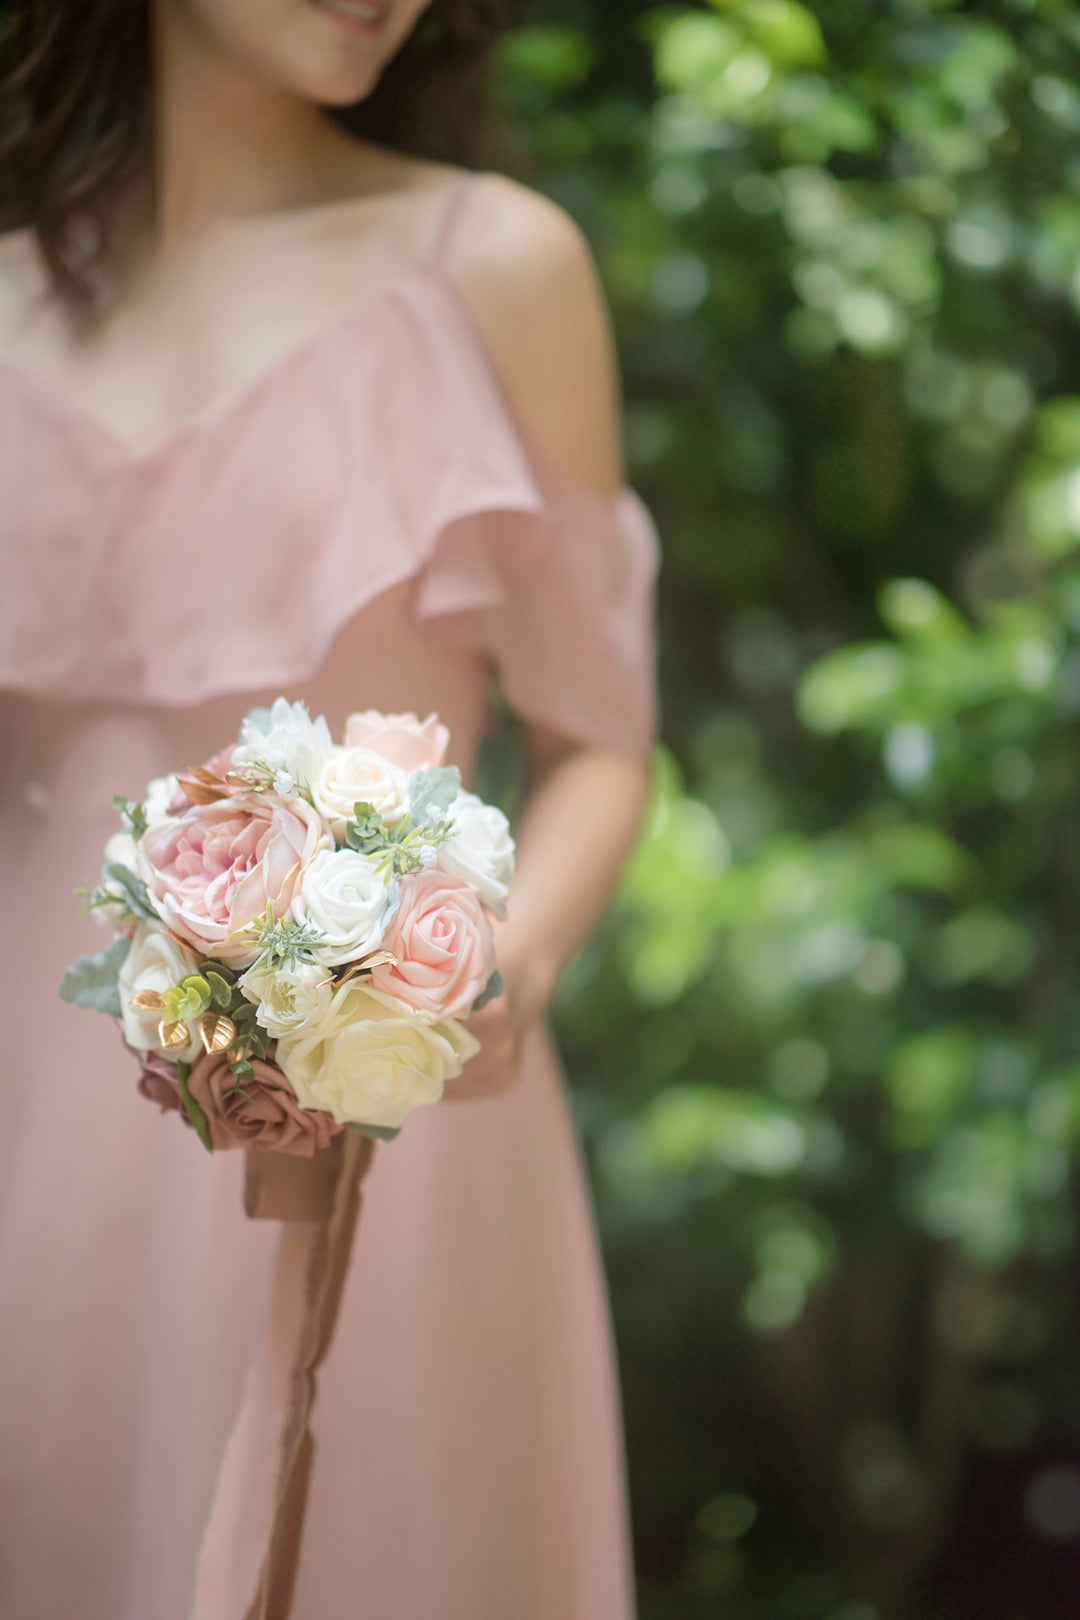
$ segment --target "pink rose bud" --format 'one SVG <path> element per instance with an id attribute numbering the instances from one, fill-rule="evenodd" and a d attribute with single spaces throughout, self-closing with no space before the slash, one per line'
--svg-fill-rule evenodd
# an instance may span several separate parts
<path id="1" fill-rule="evenodd" d="M 405 771 L 411 772 L 425 766 L 437 766 L 443 763 L 450 738 L 448 730 L 432 712 L 422 723 L 414 713 L 384 715 L 375 710 L 353 713 L 346 719 L 345 748 L 368 747 Z"/>

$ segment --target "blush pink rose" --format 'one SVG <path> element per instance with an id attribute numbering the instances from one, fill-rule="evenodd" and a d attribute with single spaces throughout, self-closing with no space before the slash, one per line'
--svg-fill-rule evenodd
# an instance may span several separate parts
<path id="1" fill-rule="evenodd" d="M 407 772 L 427 766 L 438 766 L 443 763 L 450 738 L 449 732 L 433 712 L 422 723 L 414 713 L 384 715 L 373 710 L 351 714 L 346 721 L 344 741 L 346 748 L 368 747 Z"/>
<path id="2" fill-rule="evenodd" d="M 416 1010 L 436 1018 L 457 1017 L 467 1013 L 488 982 L 495 967 L 495 948 L 491 926 L 480 900 L 466 884 L 432 867 L 401 879 L 401 903 L 383 940 L 383 948 L 393 953 L 397 964 L 376 966 L 372 974 L 372 987 L 394 996 Z"/>
<path id="3" fill-rule="evenodd" d="M 287 802 L 271 794 L 245 794 L 197 805 L 147 831 L 138 844 L 137 865 L 154 905 L 166 927 L 185 943 L 236 968 L 252 964 L 258 950 L 234 936 L 270 905 L 276 919 L 287 911 L 300 873 L 320 848 L 331 847 L 330 835 L 316 811 L 301 798 Z"/>
<path id="4" fill-rule="evenodd" d="M 224 1054 L 203 1055 L 192 1068 L 187 1081 L 192 1097 L 206 1115 L 214 1151 L 254 1147 L 306 1157 L 324 1148 L 343 1129 L 328 1112 L 303 1108 L 281 1070 L 275 1064 L 252 1058 L 253 1073 L 238 1081 Z M 157 1054 L 140 1054 L 143 1067 L 137 1089 L 165 1111 L 179 1111 L 187 1125 L 191 1124 L 181 1100 L 175 1066 Z"/>

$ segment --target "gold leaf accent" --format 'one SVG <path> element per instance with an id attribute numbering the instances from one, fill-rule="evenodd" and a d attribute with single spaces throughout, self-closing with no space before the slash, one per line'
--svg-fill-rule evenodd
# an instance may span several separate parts
<path id="1" fill-rule="evenodd" d="M 186 1044 L 189 1038 L 188 1031 L 186 1025 L 182 1020 L 170 1023 L 159 1021 L 158 1032 L 161 1045 L 167 1049 L 173 1049 Z"/>
<path id="2" fill-rule="evenodd" d="M 164 999 L 161 993 L 150 989 L 140 989 L 131 999 L 129 1005 L 134 1008 L 142 1010 L 160 1010 L 164 1005 Z"/>
<path id="3" fill-rule="evenodd" d="M 338 980 L 338 984 L 343 984 L 355 976 L 366 974 L 370 974 L 375 967 L 385 965 L 397 965 L 398 960 L 394 954 L 387 950 L 376 950 L 350 966 L 341 976 Z"/>
<path id="4" fill-rule="evenodd" d="M 230 1047 L 236 1035 L 236 1026 L 232 1019 L 221 1013 L 205 1012 L 198 1021 L 199 1034 L 205 1051 L 209 1054 L 220 1053 Z"/>
<path id="5" fill-rule="evenodd" d="M 177 773 L 178 784 L 192 804 L 208 804 L 216 802 L 229 795 L 228 785 L 221 777 L 203 767 L 193 767 L 189 766 Z"/>

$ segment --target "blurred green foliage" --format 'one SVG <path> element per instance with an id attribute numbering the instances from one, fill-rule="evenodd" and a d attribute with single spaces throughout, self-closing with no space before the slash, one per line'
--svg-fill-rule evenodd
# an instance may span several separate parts
<path id="1" fill-rule="evenodd" d="M 644 1620 L 874 1620 L 1066 1615 L 1022 1577 L 1080 1532 L 1080 1380 L 1075 1369 L 1076 1167 L 1080 1150 L 1080 984 L 1074 964 L 1080 871 L 1076 834 L 1080 658 L 1080 12 L 1062 0 L 730 1 L 652 6 L 625 0 L 531 0 L 503 55 L 503 94 L 542 184 L 581 221 L 598 255 L 623 357 L 628 473 L 655 513 L 665 546 L 661 628 L 665 735 L 649 823 L 609 921 L 569 974 L 557 1010 L 596 1187 L 620 1336 Z M 963 1578 L 962 1505 L 973 1493 L 1010 1559 L 977 1600 Z M 976 1496 L 995 1469 L 1011 1481 L 999 1500 Z"/>

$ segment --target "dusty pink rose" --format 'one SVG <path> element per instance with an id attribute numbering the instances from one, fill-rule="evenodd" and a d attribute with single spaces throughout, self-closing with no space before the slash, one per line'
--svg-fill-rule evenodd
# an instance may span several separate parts
<path id="1" fill-rule="evenodd" d="M 464 1016 L 485 987 L 495 967 L 495 951 L 491 925 L 477 896 L 466 884 L 431 867 L 401 880 L 401 904 L 382 943 L 397 959 L 396 965 L 382 965 L 372 970 L 373 987 L 396 997 L 419 1011 L 437 1018 Z"/>
<path id="2" fill-rule="evenodd" d="M 448 730 L 433 712 L 422 723 L 414 713 L 384 715 L 373 710 L 351 714 L 346 721 L 344 741 L 346 748 L 368 747 L 409 773 L 424 766 L 437 766 L 443 763 L 450 738 Z"/>
<path id="3" fill-rule="evenodd" d="M 139 1051 L 135 1054 L 143 1065 L 137 1089 L 144 1097 L 159 1104 L 162 1112 L 182 1110 L 182 1103 L 176 1079 L 176 1066 L 156 1053 Z"/>
<path id="4" fill-rule="evenodd" d="M 251 1146 L 306 1157 L 326 1146 L 342 1128 L 327 1111 L 303 1109 L 282 1071 L 271 1063 L 252 1058 L 253 1074 L 238 1081 L 223 1053 L 199 1058 L 187 1078 L 191 1095 L 207 1116 L 213 1148 L 218 1151 Z M 144 1068 L 137 1087 L 144 1096 L 159 1103 L 163 1111 L 180 1111 L 186 1124 L 191 1125 L 181 1100 L 175 1066 L 157 1054 L 140 1054 Z"/>
<path id="5" fill-rule="evenodd" d="M 138 844 L 137 868 L 164 923 L 176 936 L 204 954 L 236 967 L 251 965 L 258 950 L 234 937 L 254 918 L 263 914 L 269 902 L 276 918 L 286 913 L 300 873 L 320 847 L 330 847 L 330 836 L 315 810 L 302 799 L 286 802 L 271 794 L 245 794 L 195 806 L 147 831 Z"/>

